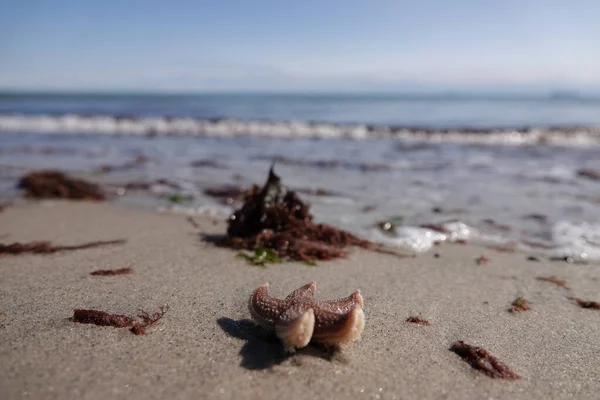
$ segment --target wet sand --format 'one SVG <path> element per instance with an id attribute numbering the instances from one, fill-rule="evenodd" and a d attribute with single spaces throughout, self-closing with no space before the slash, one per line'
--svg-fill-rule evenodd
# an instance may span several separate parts
<path id="1" fill-rule="evenodd" d="M 101 240 L 126 239 L 126 244 L 45 255 L 0 256 L 0 389 L 3 399 L 95 399 L 234 398 L 267 399 L 286 398 L 403 399 L 434 398 L 454 399 L 477 398 L 512 399 L 597 398 L 600 388 L 600 311 L 580 308 L 570 297 L 600 301 L 600 266 L 528 260 L 522 253 L 502 253 L 476 246 L 445 244 L 415 258 L 402 259 L 357 249 L 346 259 L 318 263 L 316 268 L 293 262 L 253 268 L 231 251 L 206 242 L 202 236 L 224 234 L 227 225 L 210 217 L 194 217 L 198 228 L 189 223 L 186 216 L 132 210 L 109 204 L 46 202 L 6 208 L 0 215 L 0 243 L 46 240 L 65 245 Z M 248 321 L 247 298 L 258 285 L 269 281 L 272 295 L 281 297 L 309 281 L 316 281 L 318 299 L 343 297 L 360 288 L 365 302 L 366 325 L 361 341 L 344 346 L 340 352 L 332 353 L 313 346 L 292 355 L 284 355 L 278 342 Z M 168 303 L 169 309 L 159 324 L 140 337 L 125 329 L 78 324 L 68 320 L 78 307 L 134 316 L 140 308 L 151 312 Z M 448 348 L 458 339 L 484 348 L 522 377 L 514 381 L 494 380 L 473 369 Z M 531 310 L 514 314 L 507 311 L 519 295 L 532 302 Z M 132 275 L 90 276 L 91 271 L 132 267 Z M 566 280 L 569 290 L 535 278 L 551 276 Z M 427 326 L 408 323 L 406 318 L 417 314 L 431 323 Z M 490 261 L 478 266 L 475 259 L 484 254 Z"/>

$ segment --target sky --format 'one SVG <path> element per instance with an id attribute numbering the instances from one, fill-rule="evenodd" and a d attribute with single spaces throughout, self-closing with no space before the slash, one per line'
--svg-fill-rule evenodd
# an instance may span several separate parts
<path id="1" fill-rule="evenodd" d="M 140 1 L 134 0 L 73 1 L 69 0 L 0 0 L 0 89 L 35 90 L 170 91 L 397 91 L 463 89 L 573 89 L 600 88 L 600 0 L 287 0 Z"/>

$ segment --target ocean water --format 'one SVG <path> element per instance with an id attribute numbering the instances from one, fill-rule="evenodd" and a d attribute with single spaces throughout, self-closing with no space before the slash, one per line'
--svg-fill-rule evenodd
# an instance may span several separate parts
<path id="1" fill-rule="evenodd" d="M 303 95 L 299 94 L 141 95 L 96 95 L 0 94 L 0 195 L 4 200 L 16 197 L 15 183 L 25 172 L 39 168 L 59 168 L 105 184 L 114 191 L 116 201 L 136 207 L 151 207 L 191 213 L 209 213 L 226 218 L 233 207 L 203 193 L 206 189 L 224 185 L 244 187 L 263 182 L 273 160 L 283 181 L 310 202 L 316 220 L 340 226 L 368 238 L 417 251 L 429 251 L 435 241 L 463 239 L 488 244 L 508 245 L 552 257 L 570 257 L 575 261 L 600 260 L 600 181 L 584 171 L 600 171 L 600 97 L 560 93 L 552 95 Z M 153 182 L 149 191 L 125 190 L 126 182 Z M 177 192 L 189 197 L 177 205 L 170 204 L 167 197 Z M 394 220 L 396 229 L 381 231 L 379 222 Z M 160 182 L 166 178 L 180 187 Z M 142 155 L 144 162 L 131 162 Z"/>

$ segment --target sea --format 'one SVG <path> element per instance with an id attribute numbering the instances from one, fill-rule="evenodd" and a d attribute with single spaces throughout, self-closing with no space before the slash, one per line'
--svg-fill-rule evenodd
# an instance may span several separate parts
<path id="1" fill-rule="evenodd" d="M 240 201 L 210 194 L 263 183 L 272 164 L 284 183 L 309 202 L 315 220 L 347 229 L 365 238 L 417 252 L 435 251 L 437 241 L 468 242 L 537 254 L 541 257 L 576 263 L 600 262 L 600 96 L 566 92 L 523 94 L 471 94 L 442 92 L 413 94 L 220 93 L 216 94 L 0 93 L 0 202 L 22 202 L 16 184 L 21 176 L 35 169 L 59 169 L 103 184 L 113 192 L 113 201 L 127 206 L 190 214 L 206 214 L 225 219 Z M 148 182 L 147 190 L 136 190 L 132 182 Z"/>

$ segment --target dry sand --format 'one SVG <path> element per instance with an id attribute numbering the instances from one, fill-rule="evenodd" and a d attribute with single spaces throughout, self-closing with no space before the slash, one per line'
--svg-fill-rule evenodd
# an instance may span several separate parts
<path id="1" fill-rule="evenodd" d="M 192 227 L 185 216 L 128 210 L 115 205 L 52 202 L 8 208 L 0 214 L 0 242 L 51 240 L 58 244 L 75 244 L 92 240 L 128 239 L 125 245 L 45 255 L 1 256 L 0 262 L 0 346 L 0 392 L 2 399 L 188 399 L 372 398 L 387 399 L 436 398 L 455 399 L 484 398 L 504 399 L 598 398 L 600 394 L 600 311 L 582 309 L 567 298 L 574 295 L 589 300 L 600 300 L 600 266 L 526 261 L 526 255 L 501 253 L 469 245 L 444 245 L 416 258 L 402 259 L 357 249 L 346 259 L 320 263 L 314 268 L 295 262 L 254 268 L 227 249 L 217 248 L 201 239 L 201 234 L 223 234 L 226 223 L 206 217 L 196 217 L 201 229 Z M 247 298 L 254 288 L 268 280 L 273 295 L 282 296 L 312 279 L 318 283 L 317 297 L 323 299 L 342 297 L 360 288 L 365 300 L 366 325 L 362 341 L 345 346 L 341 352 L 331 356 L 313 347 L 285 358 L 277 342 L 263 338 L 248 321 Z M 139 308 L 152 311 L 167 303 L 171 307 L 160 324 L 143 336 L 132 335 L 129 330 L 72 323 L 69 319 L 75 308 L 99 309 L 119 314 L 135 314 Z M 494 380 L 473 369 L 448 349 L 456 339 L 485 348 L 523 377 L 516 381 Z M 89 276 L 92 270 L 121 268 L 133 266 L 134 274 L 109 277 Z M 532 310 L 514 315 L 507 311 L 516 296 L 523 296 L 532 302 Z M 554 276 L 567 280 L 570 290 L 537 280 L 537 276 Z M 430 327 L 404 322 L 408 316 L 417 314 L 430 321 Z M 480 267 L 473 261 L 483 253 L 491 260 Z"/>

